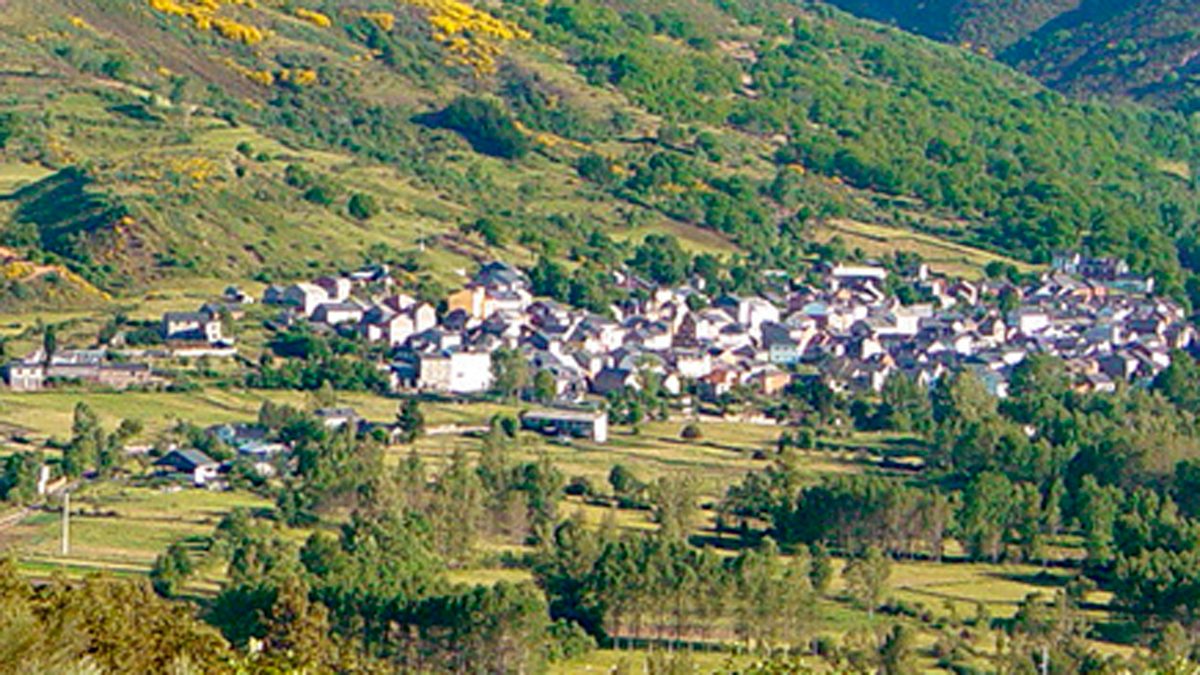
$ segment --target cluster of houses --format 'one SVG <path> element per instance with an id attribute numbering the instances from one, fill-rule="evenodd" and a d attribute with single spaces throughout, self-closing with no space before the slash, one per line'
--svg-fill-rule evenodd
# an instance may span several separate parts
<path id="1" fill-rule="evenodd" d="M 481 393 L 492 387 L 491 355 L 501 348 L 518 350 L 534 370 L 549 373 L 557 399 L 563 402 L 647 387 L 649 378 L 671 394 L 694 392 L 711 401 L 740 388 L 768 396 L 776 395 L 798 377 L 820 376 L 837 391 L 880 390 L 889 376 L 902 372 L 927 385 L 956 367 L 975 369 L 994 395 L 1005 397 L 1010 370 L 1033 351 L 1062 357 L 1083 390 L 1112 391 L 1118 381 L 1147 381 L 1170 364 L 1172 350 L 1190 348 L 1196 335 L 1180 304 L 1153 295 L 1153 279 L 1132 274 L 1121 260 L 1072 254 L 1056 256 L 1050 270 L 1033 283 L 1019 286 L 1006 280 L 966 281 L 931 276 L 923 266 L 897 280 L 881 265 L 830 266 L 817 286 L 786 284 L 758 297 L 707 296 L 698 282 L 675 288 L 656 287 L 629 275 L 616 275 L 613 282 L 635 292 L 606 317 L 533 296 L 527 276 L 503 261 L 485 264 L 463 289 L 448 296 L 440 310 L 396 291 L 385 267 L 372 267 L 347 275 L 269 289 L 264 299 L 316 324 L 358 332 L 369 341 L 386 343 L 393 356 L 386 366 L 395 390 L 464 395 Z M 896 281 L 911 286 L 923 301 L 906 305 L 888 290 Z"/>
<path id="2" fill-rule="evenodd" d="M 243 314 L 242 305 L 252 303 L 253 299 L 231 286 L 220 302 L 205 303 L 195 312 L 165 312 L 157 330 L 158 344 L 148 348 L 130 348 L 123 343 L 123 335 L 118 335 L 112 346 L 99 348 L 57 350 L 51 353 L 39 349 L 0 368 L 4 383 L 12 390 L 25 392 L 42 390 L 54 382 L 82 382 L 96 386 L 120 390 L 168 385 L 168 380 L 155 372 L 150 362 L 158 358 L 217 356 L 228 357 L 236 354 L 234 340 L 224 334 L 224 322 L 229 318 L 238 318 Z"/>
<path id="3" fill-rule="evenodd" d="M 633 291 L 606 317 L 533 296 L 527 276 L 503 261 L 485 264 L 464 287 L 435 306 L 402 293 L 384 265 L 267 289 L 261 301 L 279 308 L 283 325 L 304 321 L 322 329 L 352 332 L 385 347 L 390 359 L 381 364 L 396 391 L 469 396 L 493 387 L 492 355 L 502 348 L 518 351 L 534 371 L 547 373 L 558 402 L 579 402 L 585 397 L 657 386 L 672 394 L 694 393 L 713 401 L 738 389 L 771 397 L 798 378 L 818 375 L 837 391 L 879 390 L 894 373 L 904 373 L 927 385 L 954 368 L 973 368 L 995 395 L 1004 397 L 1011 369 L 1033 351 L 1062 357 L 1082 390 L 1112 391 L 1118 381 L 1147 381 L 1170 364 L 1172 350 L 1190 348 L 1196 335 L 1180 304 L 1153 294 L 1153 279 L 1132 274 L 1121 260 L 1061 254 L 1035 283 L 1018 285 L 1006 280 L 966 281 L 933 276 L 923 266 L 904 276 L 872 264 L 829 266 L 818 284 L 778 283 L 760 297 L 709 296 L 699 281 L 672 288 L 655 286 L 630 275 L 614 275 L 613 283 Z M 155 374 L 143 363 L 112 363 L 101 350 L 75 350 L 49 355 L 38 353 L 5 367 L 7 386 L 24 391 L 41 389 L 50 378 L 83 380 L 118 388 L 155 382 Z M 231 287 L 220 302 L 208 303 L 197 312 L 165 314 L 160 327 L 164 344 L 177 349 L 230 349 L 221 322 L 255 300 Z M 906 304 L 888 289 L 906 285 L 922 301 Z"/>
<path id="4" fill-rule="evenodd" d="M 630 292 L 604 316 L 533 296 L 528 277 L 503 261 L 485 264 L 462 289 L 446 297 L 437 307 L 401 293 L 384 265 L 267 290 L 261 301 L 279 309 L 278 326 L 306 322 L 316 329 L 354 333 L 385 348 L 388 358 L 376 366 L 388 373 L 397 392 L 471 396 L 493 388 L 493 357 L 500 348 L 517 353 L 551 387 L 556 404 L 578 404 L 586 398 L 658 387 L 671 394 L 713 400 L 736 391 L 773 397 L 798 379 L 818 377 L 837 391 L 880 391 L 889 377 L 901 373 L 926 386 L 959 367 L 974 370 L 994 396 L 1005 397 L 1013 368 L 1033 352 L 1062 358 L 1080 391 L 1112 392 L 1120 382 L 1145 383 L 1170 365 L 1173 351 L 1193 348 L 1197 335 L 1179 303 L 1153 295 L 1153 280 L 1135 275 L 1120 260 L 1063 254 L 1033 282 L 1019 284 L 1003 279 L 968 281 L 933 276 L 922 266 L 904 275 L 873 264 L 829 266 L 814 285 L 776 279 L 762 295 L 734 297 L 707 293 L 700 282 L 661 288 L 628 274 L 614 275 L 613 283 Z M 37 391 L 53 380 L 89 382 L 117 389 L 163 383 L 147 363 L 112 358 L 112 349 L 73 349 L 34 353 L 3 368 L 4 382 L 15 391 Z M 227 424 L 207 431 L 240 459 L 219 463 L 198 450 L 173 448 L 156 463 L 159 470 L 200 486 L 221 485 L 223 474 L 239 460 L 264 477 L 272 476 L 289 450 L 255 424 Z M 162 347 L 182 353 L 217 353 L 234 348 L 224 324 L 255 300 L 230 287 L 219 302 L 207 303 L 196 312 L 164 314 L 159 329 Z M 520 426 L 537 433 L 607 441 L 609 416 L 601 409 L 563 405 L 523 413 Z M 327 408 L 314 413 L 323 425 L 397 434 L 394 422 L 373 425 L 348 408 Z M 898 288 L 906 289 L 907 304 L 900 302 Z"/>

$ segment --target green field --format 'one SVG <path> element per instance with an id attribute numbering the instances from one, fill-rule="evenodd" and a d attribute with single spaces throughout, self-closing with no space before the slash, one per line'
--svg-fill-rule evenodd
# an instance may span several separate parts
<path id="1" fill-rule="evenodd" d="M 172 543 L 186 538 L 210 536 L 216 524 L 235 508 L 260 509 L 272 506 L 267 500 L 244 492 L 215 492 L 193 489 L 161 489 L 114 482 L 88 486 L 71 497 L 70 550 L 65 558 L 61 553 L 61 508 L 59 503 L 52 503 L 13 528 L 0 532 L 0 547 L 17 556 L 31 574 L 63 573 L 73 576 L 101 570 L 121 574 L 146 574 L 157 555 Z M 194 590 L 213 589 L 224 570 L 202 569 L 192 583 Z"/>
<path id="2" fill-rule="evenodd" d="M 105 392 L 82 390 L 59 390 L 30 393 L 0 392 L 0 425 L 16 432 L 43 438 L 68 435 L 75 405 L 82 401 L 94 409 L 106 425 L 115 426 L 123 418 L 143 422 L 146 437 L 162 431 L 181 420 L 202 426 L 239 421 L 252 421 L 263 403 L 268 400 L 302 408 L 312 407 L 312 396 L 303 392 L 207 388 L 197 392 Z M 491 404 L 428 403 L 425 407 L 426 419 L 431 426 L 451 424 L 474 425 L 485 424 L 494 415 L 502 412 L 513 414 L 518 410 L 514 407 Z M 365 393 L 339 392 L 337 404 L 354 407 L 366 419 L 385 422 L 394 419 L 399 403 L 398 399 Z"/>
<path id="3" fill-rule="evenodd" d="M 957 278 L 978 279 L 982 277 L 984 268 L 991 262 L 999 262 L 1012 265 L 1022 272 L 1029 272 L 1037 269 L 1033 265 L 986 250 L 961 244 L 923 232 L 848 220 L 833 220 L 818 229 L 814 234 L 816 241 L 827 242 L 838 236 L 843 240 L 848 250 L 861 249 L 868 257 L 877 258 L 899 251 L 917 254 L 934 272 Z"/>

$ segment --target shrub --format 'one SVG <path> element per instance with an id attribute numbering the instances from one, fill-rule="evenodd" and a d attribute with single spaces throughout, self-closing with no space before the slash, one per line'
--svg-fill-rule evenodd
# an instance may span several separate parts
<path id="1" fill-rule="evenodd" d="M 372 195 L 360 193 L 354 193 L 349 200 L 348 211 L 355 219 L 364 221 L 372 218 L 378 214 L 380 209 L 376 201 Z"/>
<path id="2" fill-rule="evenodd" d="M 590 496 L 596 493 L 594 487 L 586 477 L 580 476 L 573 476 L 564 490 L 565 494 L 573 496 Z"/>
<path id="3" fill-rule="evenodd" d="M 530 146 L 529 140 L 519 130 L 510 114 L 498 104 L 490 100 L 476 97 L 461 96 L 439 113 L 422 117 L 417 120 L 431 127 L 453 130 L 462 135 L 477 152 L 507 159 L 518 159 L 527 154 Z"/>
<path id="4" fill-rule="evenodd" d="M 681 434 L 681 438 L 685 440 L 697 440 L 703 438 L 703 433 L 698 424 L 690 423 L 683 427 Z"/>

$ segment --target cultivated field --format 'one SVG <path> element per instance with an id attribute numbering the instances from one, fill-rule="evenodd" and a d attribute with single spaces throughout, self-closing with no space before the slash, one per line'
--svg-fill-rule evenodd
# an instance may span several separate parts
<path id="1" fill-rule="evenodd" d="M 835 220 L 827 223 L 816 230 L 813 237 L 818 241 L 827 242 L 838 236 L 844 241 L 848 250 L 861 249 L 868 257 L 877 258 L 899 251 L 918 254 L 932 271 L 958 278 L 977 279 L 982 278 L 984 267 L 993 261 L 1012 265 L 1022 272 L 1028 272 L 1036 269 L 1032 265 L 985 250 L 953 242 L 933 235 L 911 230 L 846 220 Z"/>

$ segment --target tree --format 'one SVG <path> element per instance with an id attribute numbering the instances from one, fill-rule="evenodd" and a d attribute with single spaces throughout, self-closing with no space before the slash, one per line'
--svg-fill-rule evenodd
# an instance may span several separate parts
<path id="1" fill-rule="evenodd" d="M 516 398 L 526 385 L 529 378 L 529 368 L 528 363 L 520 352 L 514 349 L 501 348 L 494 351 L 491 356 L 491 369 L 494 390 L 506 399 L 510 400 Z"/>
<path id="2" fill-rule="evenodd" d="M 994 563 L 999 561 L 1016 506 L 1014 485 L 1002 474 L 988 472 L 976 476 L 965 489 L 960 519 L 961 534 L 971 555 L 977 558 L 987 558 Z"/>
<path id="3" fill-rule="evenodd" d="M 640 500 L 643 493 L 646 489 L 646 485 L 638 479 L 634 473 L 622 464 L 615 464 L 609 472 L 608 481 L 617 499 L 626 499 L 636 501 Z"/>
<path id="4" fill-rule="evenodd" d="M 401 403 L 397 416 L 397 426 L 402 433 L 404 442 L 410 443 L 424 434 L 426 422 L 420 406 L 419 400 L 415 397 L 408 397 Z"/>
<path id="5" fill-rule="evenodd" d="M 98 418 L 92 409 L 86 403 L 81 401 L 75 406 L 72 428 L 72 437 L 63 454 L 63 470 L 66 475 L 73 478 L 79 477 L 88 468 L 96 465 L 104 440 L 104 435 Z"/>
<path id="6" fill-rule="evenodd" d="M 915 648 L 912 631 L 903 624 L 895 624 L 886 636 L 880 650 L 881 672 L 885 675 L 907 675 L 917 672 Z"/>
<path id="7" fill-rule="evenodd" d="M 166 552 L 156 557 L 150 573 L 151 582 L 155 591 L 164 598 L 171 598 L 177 595 L 181 584 L 193 573 L 194 568 L 186 548 L 181 543 L 177 542 L 170 545 Z"/>
<path id="8" fill-rule="evenodd" d="M 1181 409 L 1194 413 L 1200 413 L 1200 367 L 1192 356 L 1185 352 L 1174 352 L 1171 356 L 1171 364 L 1156 376 L 1152 385 L 1153 389 L 1160 392 Z"/>
<path id="9" fill-rule="evenodd" d="M 1091 475 L 1083 477 L 1078 493 L 1077 515 L 1084 532 L 1088 564 L 1103 565 L 1111 561 L 1114 555 L 1114 527 L 1122 499 L 1121 490 L 1112 486 L 1103 486 Z"/>
<path id="10" fill-rule="evenodd" d="M 541 369 L 534 375 L 533 386 L 533 396 L 538 402 L 545 403 L 552 402 L 557 396 L 557 385 L 554 374 L 550 371 L 546 369 Z"/>
<path id="11" fill-rule="evenodd" d="M 294 672 L 337 671 L 335 664 L 337 657 L 336 648 L 330 638 L 331 629 L 328 618 L 328 611 L 325 607 L 310 600 L 310 589 L 300 575 L 288 575 L 283 578 L 275 590 L 273 601 L 264 616 L 264 644 L 277 672 Z"/>
<path id="12" fill-rule="evenodd" d="M 312 393 L 311 404 L 313 411 L 318 410 L 335 407 L 338 402 L 337 393 L 331 381 L 327 379 Z"/>
<path id="13" fill-rule="evenodd" d="M 891 573 L 891 561 L 878 547 L 872 546 L 861 556 L 853 558 L 847 563 L 843 573 L 846 582 L 847 592 L 854 602 L 865 609 L 872 615 L 881 602 L 887 590 L 887 586 Z"/>
<path id="14" fill-rule="evenodd" d="M 530 142 L 517 126 L 512 116 L 494 100 L 461 95 L 437 114 L 424 116 L 421 121 L 431 126 L 453 130 L 461 134 L 477 152 L 507 159 L 519 159 L 527 154 L 530 148 Z"/>
<path id="15" fill-rule="evenodd" d="M 660 532 L 664 538 L 675 540 L 686 540 L 693 526 L 696 514 L 696 493 L 694 481 L 687 475 L 682 474 L 677 476 L 663 476 L 655 483 L 653 491 L 654 511 L 655 520 L 660 524 Z"/>
<path id="16" fill-rule="evenodd" d="M 524 494 L 529 522 L 532 532 L 532 538 L 536 541 L 544 541 L 557 518 L 557 507 L 565 482 L 563 475 L 556 469 L 547 457 L 543 456 L 536 462 L 519 465 L 513 468 L 509 481 L 510 490 Z"/>
<path id="17" fill-rule="evenodd" d="M 42 347 L 47 364 L 57 352 L 58 348 L 57 327 L 47 323 L 43 328 L 43 336 L 42 334 L 43 343 Z"/>
<path id="18" fill-rule="evenodd" d="M 447 561 L 460 564 L 467 562 L 484 528 L 485 489 L 478 472 L 470 464 L 462 453 L 456 452 L 446 470 L 438 477 L 425 511 L 434 548 Z"/>
<path id="19" fill-rule="evenodd" d="M 810 576 L 812 587 L 816 593 L 821 594 L 827 592 L 834 576 L 834 567 L 832 558 L 827 547 L 823 544 L 818 542 L 810 546 L 811 559 Z"/>
<path id="20" fill-rule="evenodd" d="M 3 468 L 0 472 L 0 500 L 18 503 L 28 503 L 37 498 L 37 489 L 44 460 L 41 452 L 19 452 L 8 456 L 3 463 Z"/>
<path id="21" fill-rule="evenodd" d="M 927 433 L 932 429 L 933 417 L 932 409 L 927 394 L 915 379 L 898 370 L 886 379 L 882 392 L 882 404 L 879 413 L 883 428 L 899 431 Z"/>
<path id="22" fill-rule="evenodd" d="M 191 611 L 157 597 L 146 584 L 99 574 L 68 582 L 57 580 L 40 581 L 36 586 L 18 573 L 12 559 L 0 559 L 0 661 L 5 672 L 52 673 L 129 673 L 228 672 L 237 656 L 211 627 L 195 619 Z"/>
<path id="23" fill-rule="evenodd" d="M 535 296 L 547 297 L 563 301 L 567 299 L 569 291 L 569 278 L 566 271 L 562 266 L 543 255 L 539 257 L 534 267 L 529 270 L 530 290 Z"/>
<path id="24" fill-rule="evenodd" d="M 377 215 L 381 211 L 375 199 L 372 195 L 364 193 L 353 193 L 349 201 L 347 208 L 350 215 L 356 219 L 362 221 L 369 220 Z"/>

